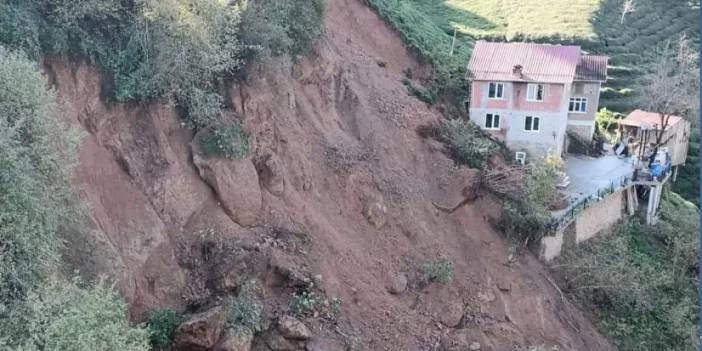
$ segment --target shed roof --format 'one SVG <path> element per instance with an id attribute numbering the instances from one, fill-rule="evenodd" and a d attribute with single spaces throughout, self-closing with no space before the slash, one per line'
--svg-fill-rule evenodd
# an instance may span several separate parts
<path id="1" fill-rule="evenodd" d="M 603 82 L 607 80 L 607 70 L 608 58 L 607 56 L 591 55 L 582 55 L 576 69 L 576 73 L 575 80 L 588 81 L 599 81 Z"/>
<path id="2" fill-rule="evenodd" d="M 661 118 L 658 113 L 650 112 L 637 109 L 630 113 L 627 117 L 620 121 L 620 124 L 623 125 L 637 127 L 645 126 L 652 129 L 655 125 L 656 130 L 661 123 Z M 668 121 L 668 127 L 673 126 L 685 120 L 682 117 L 671 115 Z"/>
<path id="3" fill-rule="evenodd" d="M 597 78 L 588 80 L 597 80 L 606 76 L 606 66 L 607 58 L 603 56 L 586 56 L 582 59 L 580 46 L 574 46 L 528 43 L 508 43 L 488 42 L 480 40 L 476 42 L 468 66 L 467 78 L 477 80 L 512 81 L 529 81 L 551 83 L 569 83 L 576 79 L 576 75 L 583 78 Z M 515 72 L 516 66 L 521 66 L 521 74 Z"/>

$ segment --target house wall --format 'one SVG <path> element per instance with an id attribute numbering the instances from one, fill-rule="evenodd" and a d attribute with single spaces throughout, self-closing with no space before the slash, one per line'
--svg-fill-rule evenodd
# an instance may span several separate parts
<path id="1" fill-rule="evenodd" d="M 472 81 L 471 96 L 469 118 L 484 128 L 485 124 L 485 117 L 487 113 L 495 113 L 501 115 L 500 130 L 488 130 L 495 136 L 506 142 L 507 146 L 516 151 L 527 151 L 529 157 L 540 157 L 550 153 L 561 154 L 563 151 L 565 131 L 567 124 L 567 104 L 569 100 L 570 86 L 555 84 L 545 84 L 545 90 L 544 101 L 538 102 L 526 101 L 527 83 L 504 82 L 504 99 L 488 99 L 488 81 Z M 540 130 L 536 132 L 524 130 L 526 116 L 540 117 Z"/>
<path id="2" fill-rule="evenodd" d="M 595 131 L 595 124 L 596 114 L 599 108 L 599 100 L 601 83 L 597 82 L 574 82 L 571 86 L 571 92 L 567 102 L 569 103 L 571 97 L 578 97 L 587 98 L 587 111 L 584 113 L 574 113 L 568 112 L 568 131 L 573 132 L 585 140 L 591 140 Z M 568 109 L 568 105 L 566 105 L 566 112 Z"/>

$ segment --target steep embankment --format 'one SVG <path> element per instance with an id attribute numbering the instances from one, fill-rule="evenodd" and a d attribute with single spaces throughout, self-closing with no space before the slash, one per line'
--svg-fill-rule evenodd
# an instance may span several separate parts
<path id="1" fill-rule="evenodd" d="M 513 257 L 507 244 L 489 223 L 499 210 L 494 199 L 484 198 L 449 215 L 436 210 L 431 201 L 452 205 L 461 201 L 461 190 L 471 180 L 472 170 L 457 167 L 442 153 L 441 146 L 418 138 L 415 128 L 440 119 L 440 115 L 409 95 L 401 82 L 404 70 L 427 71 L 411 57 L 396 34 L 386 27 L 373 12 L 356 0 L 329 0 L 325 24 L 326 32 L 313 53 L 289 69 L 282 65 L 231 89 L 231 105 L 252 135 L 253 154 L 245 160 L 204 160 L 191 152 L 191 136 L 180 127 L 175 109 L 159 104 L 138 105 L 110 104 L 101 99 L 101 79 L 95 68 L 55 60 L 46 67 L 72 123 L 86 132 L 74 181 L 90 208 L 94 236 L 71 242 L 70 258 L 79 266 L 91 268 L 89 274 L 114 271 L 118 276 L 135 320 L 148 308 L 167 305 L 194 310 L 233 290 L 243 277 L 257 277 L 262 283 L 268 315 L 278 317 L 294 290 L 281 282 L 281 274 L 321 275 L 321 285 L 326 295 L 341 297 L 343 304 L 337 335 L 323 318 L 309 317 L 304 321 L 318 334 L 340 343 L 354 334 L 366 349 L 404 350 L 465 349 L 469 343 L 479 342 L 484 350 L 500 350 L 537 345 L 556 346 L 566 350 L 611 350 L 580 313 L 563 301 L 540 264 L 529 255 Z M 453 283 L 421 286 L 419 269 L 424 262 L 442 256 L 454 265 Z M 407 276 L 408 288 L 399 294 L 388 293 L 387 285 Z M 255 342 L 260 349 L 270 333 L 263 333 Z"/>

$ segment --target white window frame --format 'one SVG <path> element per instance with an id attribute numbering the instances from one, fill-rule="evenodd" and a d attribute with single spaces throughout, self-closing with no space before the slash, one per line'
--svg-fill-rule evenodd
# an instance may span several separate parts
<path id="1" fill-rule="evenodd" d="M 543 84 L 533 83 L 529 83 L 527 86 L 527 91 L 526 100 L 530 102 L 540 102 L 544 101 L 545 96 L 546 92 L 546 86 Z M 541 90 L 541 99 L 538 99 L 538 95 L 539 87 Z"/>
<path id="2" fill-rule="evenodd" d="M 486 113 L 485 116 L 483 127 L 487 130 L 499 130 L 501 125 L 501 115 L 497 113 Z M 488 126 L 488 115 L 492 116 L 491 119 L 491 126 Z M 495 126 L 495 121 L 497 121 L 497 126 Z"/>
<path id="3" fill-rule="evenodd" d="M 577 113 L 582 114 L 587 113 L 588 109 L 588 99 L 585 97 L 571 97 L 569 101 L 569 104 L 568 109 L 569 113 Z M 572 111 L 571 109 L 571 104 L 573 107 Z M 574 107 L 578 106 L 578 108 L 577 109 Z"/>
<path id="4" fill-rule="evenodd" d="M 536 116 L 525 116 L 524 129 L 525 132 L 529 132 L 538 133 L 540 130 L 541 123 L 540 122 L 540 117 Z M 528 125 L 530 129 L 527 129 L 527 121 L 530 117 L 532 122 Z M 534 129 L 534 121 L 537 121 L 537 129 Z"/>
<path id="5" fill-rule="evenodd" d="M 524 165 L 526 162 L 526 156 L 527 156 L 526 152 L 520 151 L 519 151 L 515 153 L 515 160 L 521 164 L 522 165 Z"/>
<path id="6" fill-rule="evenodd" d="M 500 82 L 489 82 L 488 85 L 488 99 L 500 100 L 504 99 L 504 94 L 505 90 L 504 83 Z M 495 95 L 494 97 L 490 97 L 490 89 L 493 84 L 495 87 Z"/>

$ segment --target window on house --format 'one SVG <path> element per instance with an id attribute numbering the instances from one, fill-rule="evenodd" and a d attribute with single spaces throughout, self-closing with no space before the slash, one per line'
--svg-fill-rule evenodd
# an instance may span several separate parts
<path id="1" fill-rule="evenodd" d="M 500 127 L 500 115 L 491 113 L 487 113 L 485 119 L 485 129 L 499 129 Z"/>
<path id="2" fill-rule="evenodd" d="M 526 116 L 525 121 L 525 125 L 524 130 L 527 131 L 531 131 L 535 132 L 540 130 L 540 117 Z"/>
<path id="3" fill-rule="evenodd" d="M 490 81 L 489 86 L 488 98 L 495 99 L 502 99 L 504 94 L 504 84 L 502 83 L 491 82 Z"/>
<path id="4" fill-rule="evenodd" d="M 526 160 L 526 152 L 516 152 L 515 155 L 515 160 L 519 163 L 523 165 L 525 164 Z"/>
<path id="5" fill-rule="evenodd" d="M 571 98 L 570 100 L 569 107 L 569 111 L 572 112 L 579 113 L 583 113 L 587 112 L 587 98 Z"/>
<path id="6" fill-rule="evenodd" d="M 543 84 L 528 84 L 527 87 L 527 101 L 543 101 L 544 97 L 545 88 Z"/>

